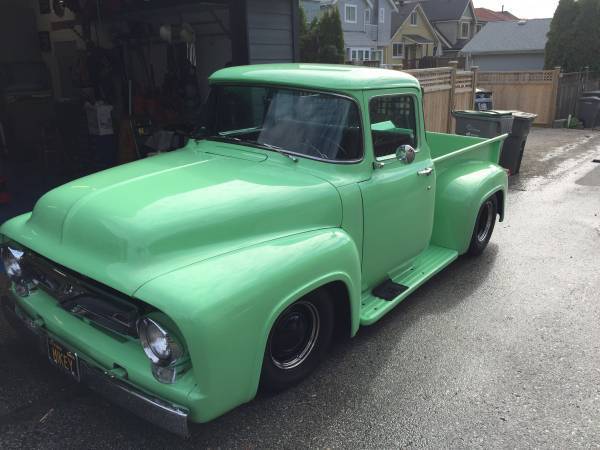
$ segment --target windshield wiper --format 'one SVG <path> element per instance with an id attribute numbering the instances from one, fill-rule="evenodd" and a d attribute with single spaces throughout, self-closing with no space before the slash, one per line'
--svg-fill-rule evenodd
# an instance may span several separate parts
<path id="1" fill-rule="evenodd" d="M 237 137 L 216 135 L 208 136 L 208 139 L 220 140 L 221 141 L 238 143 L 239 144 L 247 144 L 256 147 L 261 148 L 265 148 L 269 150 L 275 151 L 280 154 L 290 159 L 296 163 L 299 159 L 293 155 L 286 150 L 280 147 L 267 143 L 259 142 L 255 140 L 244 139 Z"/>
<path id="2" fill-rule="evenodd" d="M 207 139 L 211 139 L 221 141 L 227 142 L 231 142 L 232 141 L 238 143 L 243 141 L 240 138 L 228 136 L 214 135 L 212 135 L 207 137 Z"/>
<path id="3" fill-rule="evenodd" d="M 280 147 L 267 143 L 260 143 L 257 141 L 247 141 L 249 142 L 256 143 L 256 145 L 263 147 L 265 147 L 269 149 L 277 152 L 282 155 L 287 157 L 296 163 L 299 159 L 293 155 Z"/>

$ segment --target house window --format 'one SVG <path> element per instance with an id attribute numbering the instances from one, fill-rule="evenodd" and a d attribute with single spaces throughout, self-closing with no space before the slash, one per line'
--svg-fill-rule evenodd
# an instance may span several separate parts
<path id="1" fill-rule="evenodd" d="M 370 9 L 366 9 L 364 12 L 364 19 L 365 25 L 371 24 L 371 11 Z"/>
<path id="2" fill-rule="evenodd" d="M 468 39 L 470 36 L 470 25 L 468 22 L 465 22 L 461 23 L 461 38 L 464 39 Z"/>
<path id="3" fill-rule="evenodd" d="M 417 26 L 418 24 L 418 16 L 416 11 L 411 12 L 410 21 L 411 26 Z"/>
<path id="4" fill-rule="evenodd" d="M 477 24 L 476 27 L 476 31 L 478 34 L 479 30 L 480 32 L 483 26 L 483 24 Z"/>
<path id="5" fill-rule="evenodd" d="M 402 43 L 393 43 L 393 58 L 403 58 L 404 54 L 404 44 Z"/>
<path id="6" fill-rule="evenodd" d="M 379 11 L 379 23 L 383 24 L 385 21 L 385 10 L 384 8 L 380 8 Z"/>
<path id="7" fill-rule="evenodd" d="M 346 4 L 345 7 L 345 22 L 350 23 L 357 23 L 357 6 L 355 5 Z"/>
<path id="8" fill-rule="evenodd" d="M 374 49 L 364 48 L 351 48 L 350 47 L 349 52 L 351 59 L 351 61 L 367 61 L 371 59 L 371 54 L 373 50 Z"/>

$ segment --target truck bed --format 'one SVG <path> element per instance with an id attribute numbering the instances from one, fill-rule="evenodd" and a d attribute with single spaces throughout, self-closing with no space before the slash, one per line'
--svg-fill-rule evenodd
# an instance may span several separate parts
<path id="1" fill-rule="evenodd" d="M 490 139 L 450 134 L 431 132 L 426 132 L 426 138 L 430 148 L 432 158 L 438 171 L 443 170 L 447 162 L 455 163 L 459 161 L 487 161 L 498 164 L 503 141 L 505 140 L 508 135 L 503 135 Z"/>

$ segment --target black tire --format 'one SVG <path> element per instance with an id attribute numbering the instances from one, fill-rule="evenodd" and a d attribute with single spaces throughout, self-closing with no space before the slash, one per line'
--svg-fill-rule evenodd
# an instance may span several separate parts
<path id="1" fill-rule="evenodd" d="M 478 256 L 482 254 L 489 242 L 493 233 L 498 212 L 497 197 L 494 195 L 486 200 L 480 208 L 474 228 L 469 248 L 467 253 L 471 256 Z"/>
<path id="2" fill-rule="evenodd" d="M 282 312 L 271 329 L 267 343 L 264 356 L 260 384 L 261 390 L 269 392 L 278 392 L 296 384 L 312 372 L 323 358 L 331 344 L 334 326 L 334 310 L 332 300 L 326 291 L 317 291 L 308 295 L 291 305 Z"/>

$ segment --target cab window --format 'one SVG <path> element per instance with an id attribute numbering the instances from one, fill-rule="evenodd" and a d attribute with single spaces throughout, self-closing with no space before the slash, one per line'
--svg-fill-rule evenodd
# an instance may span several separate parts
<path id="1" fill-rule="evenodd" d="M 380 158 L 395 155 L 397 148 L 402 145 L 409 145 L 417 149 L 417 128 L 415 100 L 413 96 L 406 95 L 373 97 L 369 102 L 370 124 L 374 153 L 376 158 Z"/>

